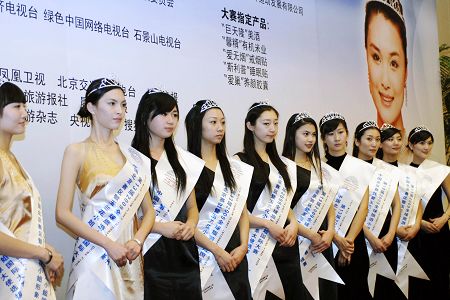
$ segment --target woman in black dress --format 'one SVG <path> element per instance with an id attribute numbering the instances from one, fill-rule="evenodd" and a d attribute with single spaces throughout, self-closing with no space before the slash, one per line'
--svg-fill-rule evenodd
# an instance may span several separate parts
<path id="1" fill-rule="evenodd" d="M 185 123 L 187 132 L 188 150 L 206 162 L 195 188 L 195 192 L 198 209 L 202 211 L 206 201 L 216 207 L 220 199 L 221 191 L 214 188 L 215 172 L 219 166 L 225 186 L 224 192 L 241 192 L 241 181 L 237 183 L 229 162 L 243 164 L 227 157 L 225 139 L 225 118 L 221 108 L 212 100 L 201 100 L 194 105 L 186 116 Z M 210 239 L 197 228 L 194 235 L 198 245 L 212 252 L 235 299 L 251 299 L 251 292 L 248 277 L 248 266 L 246 256 L 248 243 L 249 227 L 248 214 L 244 203 L 238 206 L 243 210 L 238 224 L 233 228 L 229 227 L 225 229 L 233 232 L 224 250 Z M 205 218 L 211 222 L 213 208 L 210 212 L 205 212 Z M 231 196 L 234 201 L 245 201 L 246 194 L 241 197 L 235 197 Z M 219 298 L 221 290 L 214 290 L 213 294 L 215 299 Z M 225 218 L 225 214 L 220 214 Z"/>
<path id="2" fill-rule="evenodd" d="M 397 191 L 393 194 L 393 198 L 387 199 L 385 196 L 386 201 L 391 201 L 391 208 L 385 217 L 381 230 L 377 237 L 367 226 L 367 222 L 369 218 L 375 219 L 380 218 L 381 210 L 372 210 L 372 206 L 379 206 L 373 202 L 377 197 L 377 192 L 371 189 L 376 187 L 372 185 L 369 189 L 369 195 L 374 197 L 369 197 L 369 211 L 366 223 L 363 228 L 365 236 L 371 247 L 375 253 L 383 253 L 388 261 L 395 274 L 396 274 L 398 250 L 397 243 L 395 238 L 400 216 L 400 201 Z M 372 121 L 367 121 L 359 124 L 356 128 L 354 137 L 353 152 L 353 156 L 363 160 L 376 166 L 383 170 L 391 170 L 393 167 L 388 165 L 384 166 L 382 162 L 375 157 L 381 143 L 381 132 L 376 123 Z M 374 294 L 374 299 L 398 299 L 395 294 L 399 291 L 394 281 L 378 274 L 377 273 L 376 278 Z M 381 173 L 386 179 L 383 179 L 386 183 L 390 183 L 389 171 Z M 398 180 L 394 184 L 397 189 Z M 371 210 L 374 215 L 371 215 Z"/>
<path id="3" fill-rule="evenodd" d="M 168 94 L 155 89 L 146 92 L 142 97 L 137 110 L 135 122 L 136 131 L 131 145 L 151 159 L 152 178 L 151 193 L 156 213 L 156 220 L 151 233 L 144 244 L 143 248 L 155 234 L 161 235 L 144 255 L 144 299 L 201 299 L 200 275 L 198 261 L 198 251 L 194 238 L 194 234 L 198 219 L 198 213 L 193 188 L 194 182 L 188 191 L 188 184 L 192 177 L 183 157 L 187 157 L 192 163 L 199 158 L 174 145 L 173 135 L 179 120 L 178 105 L 175 99 Z M 173 200 L 184 202 L 175 218 L 169 220 L 161 219 L 166 211 L 164 205 Z M 168 202 L 156 202 L 165 195 L 159 192 L 164 180 L 171 180 L 177 199 L 164 199 Z M 163 174 L 174 174 L 163 178 L 158 178 L 156 169 L 163 159 L 170 170 L 165 170 Z M 186 198 L 179 197 L 186 194 Z"/>
<path id="4" fill-rule="evenodd" d="M 371 297 L 368 291 L 368 284 L 367 280 L 369 267 L 369 260 L 362 228 L 367 214 L 368 202 L 368 191 L 366 191 L 353 218 L 350 226 L 344 236 L 340 236 L 336 231 L 334 242 L 339 249 L 335 259 L 337 272 L 346 285 L 338 285 L 338 299 L 346 300 L 349 299 L 370 299 Z M 326 162 L 335 169 L 339 170 L 347 155 L 346 151 L 348 135 L 348 130 L 347 125 L 343 116 L 337 113 L 328 113 L 320 120 L 320 128 L 321 138 L 324 144 Z"/>
<path id="5" fill-rule="evenodd" d="M 278 130 L 278 112 L 270 105 L 266 101 L 252 104 L 247 114 L 245 121 L 244 151 L 237 154 L 241 161 L 245 162 L 253 166 L 254 168 L 247 205 L 249 212 L 254 214 L 255 206 L 262 202 L 268 203 L 271 199 L 259 199 L 264 189 L 268 188 L 271 191 L 275 190 L 276 186 L 272 186 L 269 180 L 270 168 L 269 164 L 273 165 L 280 175 L 288 194 L 291 193 L 292 189 L 291 181 L 286 164 L 280 157 L 276 149 L 275 140 Z M 251 214 L 249 215 L 250 227 L 255 228 L 264 228 L 277 242 L 273 251 L 272 256 L 283 286 L 285 299 L 303 299 L 303 292 L 301 274 L 299 267 L 300 261 L 297 236 L 298 228 L 298 223 L 291 209 L 289 209 L 287 220 L 284 228 L 269 219 L 257 217 Z M 268 290 L 264 299 L 280 299 Z M 251 269 L 249 277 L 253 276 Z M 290 201 L 291 198 L 287 197 L 286 201 Z"/>
<path id="6" fill-rule="evenodd" d="M 431 153 L 434 141 L 434 138 L 430 130 L 422 126 L 414 128 L 409 134 L 408 141 L 408 146 L 413 155 L 413 160 L 410 165 L 414 167 L 419 168 L 427 172 L 425 165 L 432 163 L 438 167 L 444 169 L 444 175 L 438 180 L 442 180 L 439 186 L 434 191 L 429 185 L 424 187 L 426 194 L 432 195 L 425 204 L 423 196 L 422 202 L 424 208 L 419 235 L 420 244 L 418 261 L 431 281 L 421 281 L 422 293 L 431 299 L 449 299 L 450 249 L 450 234 L 448 222 L 450 215 L 450 206 L 444 211 L 442 199 L 442 191 L 450 200 L 450 183 L 449 168 L 427 159 Z M 435 174 L 425 174 L 431 176 Z"/>
<path id="7" fill-rule="evenodd" d="M 287 123 L 283 149 L 283 156 L 295 161 L 297 166 L 297 187 L 291 204 L 291 208 L 295 207 L 300 199 L 307 190 L 310 184 L 311 178 L 311 172 L 316 172 L 322 184 L 322 171 L 320 153 L 317 141 L 317 134 L 318 130 L 316 122 L 307 113 L 299 113 L 291 116 Z M 334 267 L 334 261 L 332 248 L 330 247 L 334 236 L 334 208 L 332 204 L 328 210 L 327 215 L 322 224 L 319 232 L 315 232 L 304 226 L 299 223 L 299 234 L 310 240 L 312 245 L 311 249 L 316 253 L 322 253 L 329 263 Z M 337 299 L 337 284 L 319 277 L 319 287 L 320 299 L 325 300 L 332 300 Z M 305 299 L 312 299 L 311 295 L 305 291 Z"/>

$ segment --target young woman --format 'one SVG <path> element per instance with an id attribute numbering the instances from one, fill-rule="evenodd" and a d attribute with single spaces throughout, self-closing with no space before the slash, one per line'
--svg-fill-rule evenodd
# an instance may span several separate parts
<path id="1" fill-rule="evenodd" d="M 45 238 L 40 195 L 32 180 L 11 151 L 12 136 L 24 134 L 27 114 L 25 107 L 25 96 L 21 89 L 12 83 L 6 82 L 0 85 L 0 220 L 0 276 L 5 279 L 0 281 L 0 298 L 5 300 L 14 299 L 32 299 L 36 294 L 38 298 L 56 299 L 52 284 L 59 281 L 63 274 L 64 267 L 63 258 L 51 245 L 45 243 Z M 50 276 L 45 276 L 44 272 Z"/>
<path id="2" fill-rule="evenodd" d="M 444 211 L 441 193 L 445 193 L 447 199 L 450 199 L 450 168 L 446 166 L 428 159 L 434 143 L 434 138 L 430 130 L 422 126 L 414 128 L 409 134 L 408 141 L 408 146 L 413 155 L 413 159 L 411 166 L 421 169 L 424 173 L 423 184 L 425 194 L 422 198 L 422 204 L 424 209 L 419 236 L 421 246 L 419 250 L 419 262 L 430 279 L 430 281 L 422 281 L 424 295 L 432 299 L 449 299 L 449 285 L 450 263 L 449 255 L 450 251 L 450 232 L 448 222 L 450 215 L 450 206 Z"/>
<path id="3" fill-rule="evenodd" d="M 422 216 L 422 207 L 420 203 L 420 192 L 417 188 L 417 182 L 420 180 L 416 170 L 409 166 L 399 163 L 398 160 L 403 144 L 401 130 L 389 124 L 384 124 L 381 128 L 380 142 L 381 142 L 380 148 L 377 153 L 377 157 L 399 169 L 399 180 L 398 191 L 401 208 L 399 224 L 397 230 L 398 237 L 396 241 L 398 249 L 396 273 L 397 277 L 396 283 L 400 286 L 405 286 L 402 290 L 403 295 L 399 289 L 387 289 L 391 292 L 390 299 L 407 299 L 408 294 L 410 299 L 422 299 L 427 296 L 422 294 L 420 286 L 423 280 L 408 275 L 405 266 L 409 265 L 404 261 L 406 248 L 412 255 L 412 257 L 418 257 L 420 244 L 417 234 L 420 228 L 420 224 Z M 406 289 L 405 280 L 409 281 L 409 288 Z"/>
<path id="4" fill-rule="evenodd" d="M 389 123 L 404 132 L 404 128 L 402 114 L 402 109 L 405 97 L 407 74 L 407 49 L 406 30 L 403 15 L 403 9 L 400 1 L 380 0 L 367 1 L 366 7 L 365 22 L 365 45 L 368 71 L 369 87 L 373 102 L 377 111 L 377 122 L 380 127 L 384 123 Z"/>
<path id="5" fill-rule="evenodd" d="M 397 168 L 380 160 L 375 157 L 381 143 L 380 130 L 374 121 L 367 121 L 359 124 L 356 128 L 354 137 L 353 156 L 363 160 L 374 165 L 377 169 L 369 185 L 369 197 L 368 212 L 363 229 L 366 239 L 369 243 L 367 248 L 372 267 L 368 271 L 374 275 L 369 277 L 369 285 L 373 288 L 370 290 L 374 299 L 398 299 L 396 293 L 399 291 L 394 281 L 397 267 L 397 262 L 398 248 L 395 238 L 400 216 L 400 203 L 397 189 L 399 177 Z M 383 274 L 384 276 L 379 276 L 376 274 Z M 389 264 L 386 266 L 386 259 Z M 385 277 L 390 275 L 390 279 Z"/>
<path id="6" fill-rule="evenodd" d="M 326 154 L 325 159 L 328 164 L 339 171 L 344 180 L 344 184 L 335 200 L 334 206 L 336 210 L 336 214 L 334 243 L 339 250 L 336 257 L 337 272 L 346 285 L 338 285 L 338 299 L 366 299 L 370 298 L 367 279 L 369 267 L 369 260 L 362 228 L 367 214 L 368 204 L 368 185 L 375 170 L 373 166 L 346 154 L 348 135 L 347 125 L 343 116 L 337 113 L 328 113 L 320 120 L 320 131 Z"/>
<path id="7" fill-rule="evenodd" d="M 91 119 L 91 134 L 84 141 L 67 146 L 62 163 L 60 182 L 56 207 L 56 221 L 77 238 L 72 261 L 72 268 L 69 278 L 67 299 L 130 299 L 143 297 L 143 280 L 141 255 L 142 245 L 154 222 L 154 212 L 147 192 L 150 183 L 149 160 L 133 148 L 119 144 L 114 140 L 113 131 L 118 129 L 125 115 L 126 101 L 121 86 L 113 80 L 102 78 L 91 82 L 86 91 L 85 101 L 77 115 Z M 79 190 L 81 215 L 81 219 L 72 212 L 74 190 Z M 138 222 L 136 214 L 140 207 L 144 217 Z"/>
<path id="8" fill-rule="evenodd" d="M 144 261 L 145 299 L 201 299 L 201 292 L 198 251 L 194 238 L 195 229 L 198 221 L 198 212 L 195 197 L 194 187 L 205 163 L 202 160 L 174 145 L 173 135 L 179 120 L 178 104 L 172 96 L 156 89 L 152 89 L 146 92 L 141 99 L 136 113 L 135 124 L 136 130 L 132 145 L 151 159 L 152 181 L 150 190 L 156 213 L 156 220 L 152 232 L 144 242 Z"/>
<path id="9" fill-rule="evenodd" d="M 276 150 L 275 140 L 278 130 L 278 112 L 266 102 L 261 102 L 252 104 L 245 119 L 244 151 L 237 154 L 240 159 L 254 167 L 247 204 L 249 212 L 250 232 L 248 259 L 249 263 L 249 277 L 253 295 L 253 299 L 276 299 L 280 298 L 291 299 L 301 299 L 303 291 L 301 285 L 301 273 L 298 267 L 300 262 L 297 238 L 298 224 L 290 206 L 296 184 L 291 178 L 295 180 L 295 164 L 288 159 L 282 160 Z"/>
<path id="10" fill-rule="evenodd" d="M 333 252 L 331 246 L 334 235 L 334 224 L 335 218 L 332 200 L 337 192 L 337 187 L 332 187 L 333 183 L 329 182 L 330 176 L 324 180 L 322 173 L 325 172 L 331 175 L 335 171 L 321 161 L 319 149 L 317 141 L 317 134 L 318 130 L 316 122 L 306 113 L 298 113 L 291 116 L 287 123 L 283 149 L 283 156 L 295 161 L 297 173 L 297 189 L 294 195 L 291 206 L 299 223 L 299 234 L 309 240 L 311 247 L 306 250 L 309 252 L 322 253 L 332 267 L 334 266 Z M 320 299 L 337 299 L 337 288 L 336 283 L 323 279 L 319 279 L 319 289 Z M 301 256 L 305 261 L 301 264 L 310 263 L 313 265 L 317 262 L 313 256 L 308 262 L 307 255 L 301 252 Z M 310 299 L 314 298 L 310 296 L 305 293 L 305 298 Z M 323 197 L 318 196 L 314 197 L 313 195 L 323 195 Z M 323 200 L 329 198 L 328 202 Z M 302 196 L 306 193 L 306 197 Z"/>
<path id="11" fill-rule="evenodd" d="M 203 294 L 203 299 L 229 299 L 233 297 L 237 299 L 251 299 L 251 291 L 248 276 L 248 265 L 246 257 L 248 243 L 249 229 L 248 213 L 245 205 L 253 169 L 252 167 L 239 161 L 227 157 L 225 141 L 225 118 L 221 108 L 212 100 L 201 100 L 194 105 L 186 116 L 185 123 L 187 132 L 188 150 L 205 161 L 205 166 L 195 187 L 196 202 L 199 210 L 199 223 L 195 233 L 195 238 L 199 247 L 200 266 Z M 218 264 L 229 289 L 218 288 L 220 284 L 220 274 L 211 275 Z M 230 289 L 233 294 L 226 294 Z"/>

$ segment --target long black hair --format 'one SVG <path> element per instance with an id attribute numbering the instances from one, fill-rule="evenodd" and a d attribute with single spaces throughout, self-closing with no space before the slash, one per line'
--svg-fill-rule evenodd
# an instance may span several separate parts
<path id="1" fill-rule="evenodd" d="M 314 126 L 317 136 L 318 128 L 316 123 L 313 118 L 307 117 L 301 118 L 300 114 L 296 113 L 291 116 L 287 123 L 286 127 L 284 143 L 283 148 L 282 155 L 294 161 L 297 150 L 295 140 L 297 130 L 301 127 L 305 125 L 310 124 Z M 309 161 L 322 182 L 322 174 L 320 152 L 318 144 L 317 138 L 311 151 L 306 154 Z"/>
<path id="2" fill-rule="evenodd" d="M 375 129 L 379 132 L 381 137 L 381 132 L 375 122 L 371 121 L 367 121 L 361 123 L 356 127 L 354 137 L 352 155 L 357 158 L 358 158 L 359 151 L 359 147 L 356 145 L 356 141 L 361 141 L 361 139 L 366 131 L 370 129 Z M 379 150 L 378 148 L 377 151 Z"/>
<path id="3" fill-rule="evenodd" d="M 175 107 L 178 111 L 178 105 L 176 100 L 169 94 L 162 92 L 151 92 L 147 91 L 142 97 L 138 106 L 135 119 L 135 134 L 132 141 L 132 146 L 145 155 L 150 158 L 151 157 L 150 153 L 149 144 L 151 137 L 148 125 L 151 120 L 158 115 L 171 112 Z M 186 184 L 186 173 L 178 160 L 178 156 L 173 139 L 173 135 L 165 139 L 164 148 L 169 162 L 174 172 L 176 179 L 178 192 L 184 191 Z M 157 185 L 157 181 L 156 172 L 152 171 L 152 181 L 153 185 Z"/>
<path id="4" fill-rule="evenodd" d="M 106 78 L 99 78 L 91 82 L 86 90 L 86 95 L 84 101 L 81 106 L 79 110 L 78 115 L 82 118 L 87 118 L 92 120 L 92 114 L 88 111 L 87 106 L 88 103 L 93 103 L 91 104 L 96 105 L 101 97 L 108 92 L 114 89 L 119 89 L 124 92 L 123 88 L 121 87 L 119 83 L 114 80 Z"/>
<path id="5" fill-rule="evenodd" d="M 381 128 L 380 139 L 381 137 L 380 142 L 382 143 L 388 139 L 392 137 L 396 134 L 399 133 L 402 138 L 402 134 L 401 130 L 395 127 L 391 126 L 387 127 L 388 128 L 383 128 L 383 125 Z M 379 159 L 383 159 L 383 151 L 381 146 L 377 151 L 376 157 Z"/>
<path id="6" fill-rule="evenodd" d="M 10 82 L 6 82 L 0 85 L 0 116 L 2 116 L 3 110 L 4 107 L 12 103 L 21 103 L 25 104 L 26 102 L 26 98 L 22 90 L 16 85 Z"/>
<path id="7" fill-rule="evenodd" d="M 269 105 L 261 105 L 261 103 L 255 103 L 251 105 L 251 106 L 246 116 L 244 125 L 245 129 L 244 140 L 244 151 L 248 157 L 250 163 L 255 169 L 260 168 L 264 168 L 264 163 L 260 157 L 257 153 L 255 149 L 254 135 L 252 131 L 247 128 L 247 122 L 254 126 L 256 124 L 256 120 L 260 117 L 263 112 L 268 111 L 274 111 L 278 118 L 279 114 L 278 111 L 273 107 Z M 271 143 L 266 144 L 266 151 L 271 161 L 281 175 L 284 181 L 286 187 L 289 192 L 292 188 L 291 182 L 287 170 L 287 166 L 283 162 L 280 157 L 277 151 L 275 139 Z"/>
<path id="8" fill-rule="evenodd" d="M 194 105 L 188 113 L 185 119 L 185 125 L 187 133 L 187 147 L 189 151 L 198 157 L 202 159 L 201 152 L 202 130 L 202 121 L 204 116 L 209 109 L 214 108 L 219 109 L 223 112 L 220 107 L 216 106 L 212 107 L 201 112 L 201 108 L 208 100 L 200 100 Z M 220 165 L 224 179 L 226 187 L 228 187 L 231 191 L 235 191 L 236 186 L 236 182 L 230 167 L 230 163 L 227 157 L 226 145 L 225 138 L 225 133 L 224 136 L 220 143 L 216 145 L 215 149 L 216 151 L 216 155 Z"/>

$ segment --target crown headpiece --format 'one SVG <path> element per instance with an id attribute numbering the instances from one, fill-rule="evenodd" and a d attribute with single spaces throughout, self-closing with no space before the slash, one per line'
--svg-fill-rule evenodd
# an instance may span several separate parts
<path id="1" fill-rule="evenodd" d="M 345 118 L 340 114 L 336 112 L 329 112 L 321 118 L 319 125 L 319 127 L 322 127 L 324 123 L 335 119 L 339 119 L 345 121 Z"/>
<path id="2" fill-rule="evenodd" d="M 378 126 L 375 121 L 371 120 L 364 122 L 362 128 L 357 132 L 360 132 L 366 129 L 371 128 L 375 128 L 379 129 Z"/>
<path id="3" fill-rule="evenodd" d="M 377 2 L 382 3 L 387 6 L 395 12 L 400 18 L 403 22 L 404 24 L 403 9 L 403 8 L 400 0 L 368 0 L 367 3 L 372 2 Z"/>
<path id="4" fill-rule="evenodd" d="M 395 129 L 399 130 L 397 128 L 392 125 L 388 123 L 383 123 L 381 127 L 380 126 L 380 131 L 382 131 L 382 132 L 388 129 Z"/>
<path id="5" fill-rule="evenodd" d="M 86 97 L 88 97 L 88 96 L 96 91 L 100 90 L 104 88 L 112 87 L 116 87 L 122 89 L 123 91 L 123 88 L 117 81 L 113 79 L 103 78 L 101 81 L 100 85 L 96 88 L 92 90 L 88 93 Z"/>
<path id="6" fill-rule="evenodd" d="M 214 101 L 208 99 L 201 105 L 200 112 L 201 113 L 202 113 L 209 109 L 214 108 L 220 108 L 218 104 Z"/>
<path id="7" fill-rule="evenodd" d="M 269 101 L 261 101 L 259 102 L 254 106 L 250 108 L 249 108 L 248 112 L 257 107 L 262 106 L 272 106 L 267 102 Z"/>
<path id="8" fill-rule="evenodd" d="M 147 91 L 148 94 L 159 93 L 163 93 L 163 91 L 157 88 L 149 88 Z"/>
<path id="9" fill-rule="evenodd" d="M 308 118 L 312 118 L 309 113 L 305 112 L 300 112 L 302 113 L 297 113 L 297 115 L 295 117 L 294 121 L 292 125 L 296 124 L 298 122 L 303 119 Z"/>
<path id="10" fill-rule="evenodd" d="M 419 126 L 418 126 L 414 128 L 409 138 L 410 139 L 411 139 L 413 135 L 422 131 L 425 131 L 431 133 L 431 132 L 428 128 L 423 125 Z"/>

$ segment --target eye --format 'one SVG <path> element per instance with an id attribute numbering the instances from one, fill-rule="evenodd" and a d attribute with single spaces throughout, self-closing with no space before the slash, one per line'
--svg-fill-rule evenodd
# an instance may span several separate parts
<path id="1" fill-rule="evenodd" d="M 274 125 L 277 126 L 278 126 L 278 121 L 274 122 Z"/>
<path id="2" fill-rule="evenodd" d="M 397 69 L 399 67 L 399 63 L 395 60 L 392 60 L 391 63 L 391 67 L 395 69 Z"/>
<path id="3" fill-rule="evenodd" d="M 178 118 L 179 114 L 178 116 L 178 113 L 173 113 L 173 117 L 176 118 Z"/>
<path id="4" fill-rule="evenodd" d="M 380 60 L 380 56 L 376 53 L 375 52 L 372 56 L 373 60 L 377 62 L 381 61 Z"/>
<path id="5" fill-rule="evenodd" d="M 122 107 L 127 108 L 127 102 L 123 102 L 122 105 Z"/>
<path id="6" fill-rule="evenodd" d="M 333 132 L 329 132 L 328 134 L 327 132 L 327 136 L 333 136 L 335 134 Z"/>
<path id="7" fill-rule="evenodd" d="M 209 123 L 215 124 L 218 123 L 214 120 Z"/>
<path id="8" fill-rule="evenodd" d="M 269 126 L 271 124 L 267 122 L 262 123 L 266 126 Z"/>
<path id="9" fill-rule="evenodd" d="M 317 137 L 317 133 L 312 133 L 313 138 L 314 137 Z"/>

